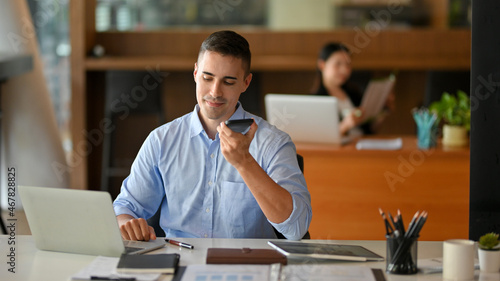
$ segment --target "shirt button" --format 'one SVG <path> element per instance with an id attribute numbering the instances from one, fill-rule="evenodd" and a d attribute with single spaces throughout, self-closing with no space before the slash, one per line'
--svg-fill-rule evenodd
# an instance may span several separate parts
<path id="1" fill-rule="evenodd" d="M 212 159 L 216 156 L 212 153 L 210 156 Z"/>
<path id="2" fill-rule="evenodd" d="M 209 213 L 210 211 L 210 209 L 208 207 L 206 210 L 206 213 Z"/>
<path id="3" fill-rule="evenodd" d="M 209 181 L 208 184 L 209 185 L 211 186 L 213 183 L 212 181 Z"/>

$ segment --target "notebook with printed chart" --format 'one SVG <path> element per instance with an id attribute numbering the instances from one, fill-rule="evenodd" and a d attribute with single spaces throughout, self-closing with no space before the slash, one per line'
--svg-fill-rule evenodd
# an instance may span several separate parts
<path id="1" fill-rule="evenodd" d="M 265 105 L 267 121 L 281 130 L 289 134 L 294 142 L 320 143 L 333 144 L 344 144 L 350 140 L 346 137 L 341 137 L 339 126 L 339 111 L 336 98 L 331 96 L 303 95 L 279 94 L 267 94 L 265 97 Z"/>
<path id="2" fill-rule="evenodd" d="M 359 245 L 346 245 L 340 244 L 318 243 L 296 242 L 284 241 L 269 241 L 268 244 L 280 252 L 288 257 L 295 258 L 305 258 L 328 259 L 336 260 L 357 261 L 384 261 L 383 257 Z"/>
<path id="3" fill-rule="evenodd" d="M 104 256 L 119 257 L 122 253 L 139 254 L 163 247 L 165 243 L 162 238 L 149 242 L 131 241 L 123 241 L 120 232 L 112 205 L 111 196 L 106 192 L 101 191 L 79 190 L 56 188 L 25 186 L 19 186 L 18 189 L 21 200 L 36 247 L 41 250 Z"/>

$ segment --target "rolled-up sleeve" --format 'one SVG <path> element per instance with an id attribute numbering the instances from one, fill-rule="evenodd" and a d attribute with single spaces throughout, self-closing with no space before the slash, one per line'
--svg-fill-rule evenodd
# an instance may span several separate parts
<path id="1" fill-rule="evenodd" d="M 269 221 L 275 229 L 284 235 L 287 239 L 294 240 L 300 240 L 307 232 L 312 218 L 311 197 L 306 184 L 304 176 L 298 165 L 296 147 L 287 135 L 284 137 L 277 138 L 274 148 L 273 145 L 269 146 L 270 151 L 266 155 L 273 155 L 270 160 L 267 166 L 267 173 L 274 181 L 291 194 L 293 203 L 293 210 L 289 217 L 284 221 L 280 223 L 274 223 Z"/>

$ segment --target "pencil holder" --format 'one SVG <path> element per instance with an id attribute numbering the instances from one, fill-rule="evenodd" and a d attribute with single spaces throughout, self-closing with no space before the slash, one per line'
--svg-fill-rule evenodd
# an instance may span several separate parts
<path id="1" fill-rule="evenodd" d="M 386 272 L 394 274 L 417 274 L 417 251 L 418 237 L 397 237 L 390 235 L 392 236 L 386 236 L 387 246 L 386 251 Z"/>
<path id="2" fill-rule="evenodd" d="M 429 149 L 436 146 L 437 135 L 438 131 L 437 122 L 437 115 L 434 113 L 432 113 L 425 109 L 418 110 L 414 109 L 412 113 L 417 126 L 417 144 L 420 149 Z"/>

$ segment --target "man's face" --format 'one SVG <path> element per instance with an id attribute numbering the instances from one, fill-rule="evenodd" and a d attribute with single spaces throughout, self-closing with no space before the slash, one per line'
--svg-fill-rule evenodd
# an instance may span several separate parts
<path id="1" fill-rule="evenodd" d="M 245 71 L 242 66 L 242 60 L 231 56 L 224 56 L 215 52 L 207 51 L 200 56 L 195 66 L 194 75 L 194 79 L 196 83 L 196 95 L 200 110 L 200 119 L 207 125 L 208 122 L 217 124 L 226 120 L 233 114 L 240 95 L 246 90 L 251 80 L 252 75 L 250 74 L 245 77 Z"/>

